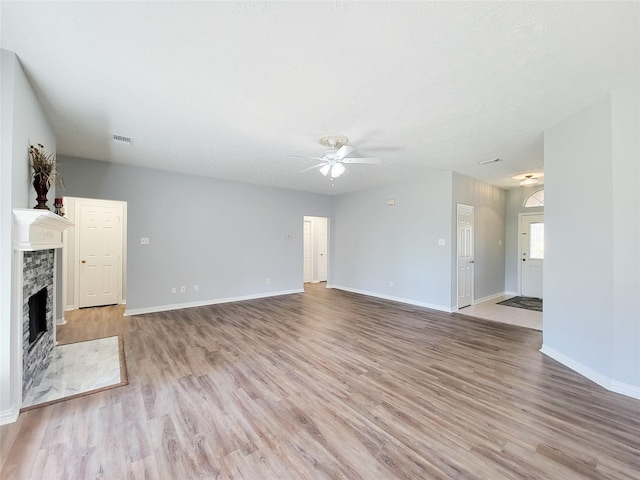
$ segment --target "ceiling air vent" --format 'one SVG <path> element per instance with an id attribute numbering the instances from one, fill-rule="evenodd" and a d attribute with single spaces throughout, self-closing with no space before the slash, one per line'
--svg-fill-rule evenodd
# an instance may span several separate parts
<path id="1" fill-rule="evenodd" d="M 112 137 L 114 142 L 123 144 L 132 145 L 133 141 L 133 139 L 129 137 L 114 134 Z"/>

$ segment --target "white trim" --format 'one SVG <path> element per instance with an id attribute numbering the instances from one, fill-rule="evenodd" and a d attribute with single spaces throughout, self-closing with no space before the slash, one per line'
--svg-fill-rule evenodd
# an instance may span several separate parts
<path id="1" fill-rule="evenodd" d="M 397 302 L 407 304 L 413 305 L 445 312 L 452 313 L 455 309 L 451 307 L 447 307 L 423 302 L 411 299 L 400 297 L 398 297 L 367 291 L 336 285 L 327 285 L 327 288 L 332 288 L 346 291 L 358 294 L 374 297 Z"/>
<path id="2" fill-rule="evenodd" d="M 550 347 L 543 344 L 539 351 L 562 364 L 599 385 L 608 390 L 617 393 L 637 399 L 640 399 L 640 386 L 630 384 L 615 380 L 580 363 Z"/>
<path id="3" fill-rule="evenodd" d="M 153 313 L 203 306 L 241 301 L 285 295 L 299 293 L 304 293 L 304 288 L 290 290 L 264 293 L 249 295 L 206 300 L 194 302 L 187 302 L 179 304 L 171 304 L 133 309 L 126 309 L 123 316 L 133 316 L 142 314 Z"/>
<path id="4" fill-rule="evenodd" d="M 12 404 L 11 411 L 18 410 L 15 414 L 16 420 L 19 413 L 19 406 L 22 405 L 23 398 L 22 394 L 23 388 L 23 334 L 23 304 L 24 300 L 23 295 L 24 280 L 23 276 L 24 262 L 24 251 L 16 251 L 14 253 L 15 270 L 12 284 L 13 292 L 13 304 L 15 308 L 12 309 L 12 327 L 11 340 L 13 344 L 12 351 L 13 354 L 10 362 L 13 379 L 11 396 Z"/>
<path id="5" fill-rule="evenodd" d="M 62 248 L 63 244 L 62 239 L 62 232 L 74 224 L 67 219 L 48 210 L 38 209 L 34 209 L 14 208 L 13 214 L 15 225 L 13 246 L 15 250 L 30 251 L 55 249 Z"/>
<path id="6" fill-rule="evenodd" d="M 58 318 L 60 319 L 56 319 L 56 326 L 61 326 L 66 324 L 68 322 L 63 318 Z"/>
<path id="7" fill-rule="evenodd" d="M 0 425 L 5 425 L 16 422 L 20 413 L 18 408 L 15 408 L 15 404 L 12 404 L 11 408 L 7 410 L 0 412 Z"/>

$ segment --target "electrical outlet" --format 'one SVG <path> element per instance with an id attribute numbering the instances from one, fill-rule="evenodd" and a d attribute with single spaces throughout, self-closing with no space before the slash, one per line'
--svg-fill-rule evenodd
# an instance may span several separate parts
<path id="1" fill-rule="evenodd" d="M 270 283 L 270 278 L 266 278 L 266 284 L 269 285 Z"/>
<path id="2" fill-rule="evenodd" d="M 149 245 L 150 242 L 148 237 L 141 237 L 141 239 L 140 243 L 143 245 Z"/>
<path id="3" fill-rule="evenodd" d="M 194 290 L 195 292 L 199 291 L 199 285 L 197 284 L 194 285 Z"/>
<path id="4" fill-rule="evenodd" d="M 180 293 L 186 293 L 186 288 L 185 286 L 181 286 L 180 289 Z"/>
<path id="5" fill-rule="evenodd" d="M 393 281 L 389 281 L 389 287 L 393 287 L 394 286 L 394 282 Z"/>
<path id="6" fill-rule="evenodd" d="M 171 289 L 171 293 L 174 294 L 178 293 L 177 292 L 177 291 L 176 287 L 172 287 Z"/>

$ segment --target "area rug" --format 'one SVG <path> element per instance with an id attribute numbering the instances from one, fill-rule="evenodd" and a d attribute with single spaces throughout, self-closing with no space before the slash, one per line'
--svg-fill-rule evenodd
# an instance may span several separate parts
<path id="1" fill-rule="evenodd" d="M 542 299 L 532 297 L 518 296 L 497 303 L 498 305 L 502 305 L 506 306 L 520 308 L 534 311 L 543 312 L 543 303 Z"/>
<path id="2" fill-rule="evenodd" d="M 28 410 L 79 397 L 128 384 L 123 340 L 121 336 L 114 336 L 99 339 L 55 346 L 49 364 L 34 380 L 24 399 L 22 411 Z"/>

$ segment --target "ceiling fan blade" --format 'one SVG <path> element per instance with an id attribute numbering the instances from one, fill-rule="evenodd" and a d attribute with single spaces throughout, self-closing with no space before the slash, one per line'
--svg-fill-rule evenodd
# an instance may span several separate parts
<path id="1" fill-rule="evenodd" d="M 326 161 L 326 159 L 318 157 L 309 156 L 307 155 L 289 154 L 289 156 L 295 157 L 299 157 L 312 159 L 320 161 Z"/>
<path id="2" fill-rule="evenodd" d="M 325 162 L 318 164 L 308 167 L 298 171 L 297 173 L 301 173 L 312 170 L 317 169 L 328 164 Z"/>
<path id="3" fill-rule="evenodd" d="M 358 164 L 380 164 L 382 159 L 378 158 L 344 158 L 341 163 Z"/>
<path id="4" fill-rule="evenodd" d="M 349 145 L 344 145 L 338 149 L 334 155 L 334 158 L 338 159 L 342 159 L 343 158 L 354 151 L 355 149 L 356 148 Z"/>

